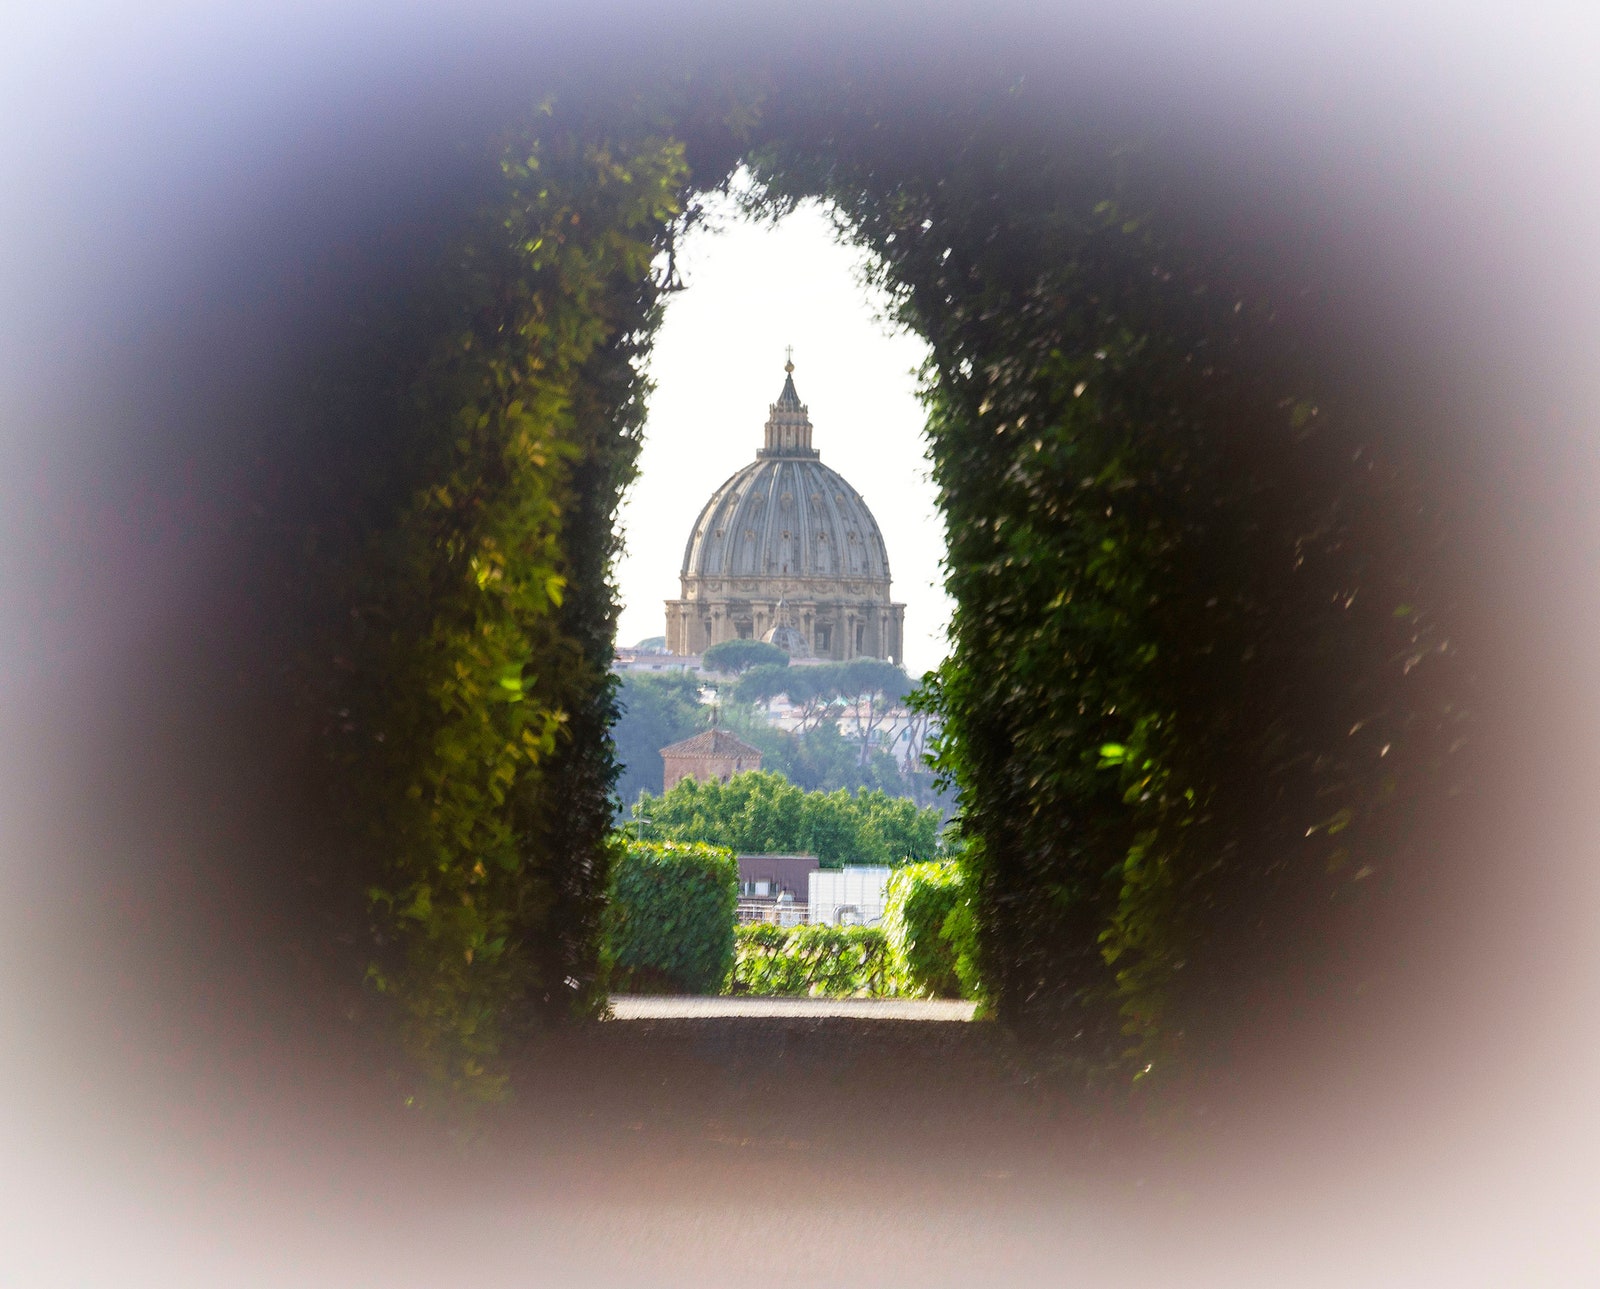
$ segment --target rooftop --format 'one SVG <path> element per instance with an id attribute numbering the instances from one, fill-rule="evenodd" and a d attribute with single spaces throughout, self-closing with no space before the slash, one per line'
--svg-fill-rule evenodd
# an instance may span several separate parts
<path id="1" fill-rule="evenodd" d="M 714 728 L 660 749 L 661 756 L 718 758 L 744 756 L 761 756 L 760 750 L 746 743 L 724 729 Z"/>

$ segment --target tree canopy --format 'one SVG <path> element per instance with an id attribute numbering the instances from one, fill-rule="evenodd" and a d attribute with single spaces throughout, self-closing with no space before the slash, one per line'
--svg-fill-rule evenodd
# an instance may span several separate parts
<path id="1" fill-rule="evenodd" d="M 825 866 L 852 864 L 896 865 L 909 861 L 932 859 L 940 853 L 941 816 L 936 809 L 920 809 L 908 799 L 893 798 L 878 790 L 808 792 L 776 774 L 761 771 L 735 775 L 728 782 L 682 780 L 663 796 L 643 796 L 639 813 L 651 821 L 643 831 L 647 838 L 664 841 L 703 842 L 745 853 L 811 853 Z"/>
<path id="2" fill-rule="evenodd" d="M 724 720 L 738 726 L 741 736 L 761 748 L 766 758 L 762 767 L 779 771 L 793 782 L 810 789 L 874 787 L 930 805 L 939 797 L 930 774 L 920 760 L 904 765 L 882 747 L 879 739 L 895 712 L 904 715 L 913 684 L 901 667 L 886 661 L 863 657 L 856 660 L 786 667 L 756 666 L 745 672 L 727 693 L 732 703 L 724 703 Z M 795 709 L 796 727 L 793 733 L 771 728 L 761 716 L 740 714 L 739 705 L 760 706 L 780 696 L 787 698 Z"/>
<path id="3" fill-rule="evenodd" d="M 787 667 L 790 656 L 779 647 L 763 641 L 736 639 L 721 642 L 705 650 L 702 659 L 706 670 L 723 674 L 740 675 L 754 667 L 763 666 Z"/>
<path id="4" fill-rule="evenodd" d="M 914 685 L 897 664 L 867 657 L 854 660 L 795 666 L 755 665 L 741 675 L 731 694 L 746 703 L 764 703 L 781 695 L 800 709 L 799 724 L 802 731 L 836 719 L 848 709 L 861 715 L 855 726 L 864 762 L 871 739 L 891 709 L 903 706 Z"/>
<path id="5" fill-rule="evenodd" d="M 827 706 L 819 708 L 822 719 L 806 720 L 796 733 L 772 726 L 763 714 L 741 700 L 769 669 L 757 666 L 722 691 L 717 720 L 763 753 L 763 769 L 778 773 L 805 790 L 879 789 L 891 796 L 915 798 L 921 806 L 937 804 L 931 772 L 919 763 L 909 768 L 871 740 L 882 727 L 887 711 L 881 692 L 862 700 L 860 709 L 867 717 L 848 737 L 839 730 L 840 694 L 835 686 L 826 687 Z M 682 674 L 628 673 L 621 675 L 617 692 L 618 717 L 612 731 L 619 769 L 616 794 L 626 817 L 642 791 L 660 794 L 663 784 L 660 749 L 704 729 L 711 718 L 711 708 L 700 701 L 701 679 Z M 890 693 L 910 683 L 894 668 Z M 792 670 L 826 672 L 821 666 Z M 771 674 L 787 673 L 788 667 L 774 667 Z"/>

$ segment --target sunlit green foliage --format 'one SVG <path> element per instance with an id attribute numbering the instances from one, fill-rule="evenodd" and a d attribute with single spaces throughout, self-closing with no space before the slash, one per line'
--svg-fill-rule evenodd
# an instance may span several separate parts
<path id="1" fill-rule="evenodd" d="M 650 819 L 644 836 L 662 840 L 702 841 L 727 847 L 739 853 L 811 853 L 826 867 L 847 864 L 893 865 L 934 856 L 939 852 L 940 818 L 937 810 L 917 808 L 911 801 L 874 791 L 807 792 L 775 774 L 763 771 L 734 775 L 728 782 L 683 780 L 660 798 L 647 794 L 640 800 L 640 815 Z"/>
<path id="2" fill-rule="evenodd" d="M 964 874 L 956 860 L 910 864 L 890 874 L 883 919 L 903 991 L 917 996 L 962 997 L 967 992 L 957 962 L 964 952 L 970 959 L 973 946 L 967 941 L 973 924 Z"/>
<path id="3" fill-rule="evenodd" d="M 390 492 L 389 510 L 371 503 L 367 533 L 323 561 L 337 613 L 309 649 L 306 661 L 332 771 L 327 790 L 344 819 L 352 869 L 366 872 L 375 935 L 369 981 L 394 1004 L 419 1088 L 473 1099 L 498 1097 L 504 1077 L 498 1061 L 511 1028 L 533 1017 L 599 1007 L 597 947 L 612 769 L 604 732 L 610 719 L 611 514 L 638 445 L 640 379 L 632 363 L 655 321 L 651 260 L 686 178 L 681 146 L 657 137 L 614 141 L 568 129 L 515 133 L 484 173 L 478 207 L 456 223 L 431 282 L 402 314 L 407 330 L 380 342 L 379 378 L 393 381 L 373 457 L 359 463 L 368 497 Z"/>
<path id="4" fill-rule="evenodd" d="M 735 857 L 726 849 L 692 842 L 639 843 L 617 839 L 610 894 L 604 925 L 613 987 L 622 992 L 715 993 L 724 988 L 734 964 L 734 925 L 738 877 Z"/>
<path id="5" fill-rule="evenodd" d="M 889 997 L 896 993 L 897 974 L 893 967 L 888 940 L 881 928 L 802 925 L 786 928 L 767 923 L 737 927 L 736 961 L 730 991 L 737 994 L 825 997 Z"/>

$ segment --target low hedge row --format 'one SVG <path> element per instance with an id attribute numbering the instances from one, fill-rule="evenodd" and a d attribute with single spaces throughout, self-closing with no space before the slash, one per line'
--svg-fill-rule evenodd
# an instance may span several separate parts
<path id="1" fill-rule="evenodd" d="M 803 925 L 792 927 L 761 924 L 737 927 L 735 959 L 731 992 L 739 994 L 827 997 L 887 997 L 897 992 L 895 968 L 886 934 L 878 927 Z"/>
<path id="2" fill-rule="evenodd" d="M 731 850 L 702 843 L 625 841 L 616 839 L 604 937 L 613 989 L 622 992 L 837 997 L 977 997 L 974 957 L 975 924 L 959 864 L 949 861 L 907 865 L 890 876 L 883 927 L 736 925 L 737 864 Z"/>

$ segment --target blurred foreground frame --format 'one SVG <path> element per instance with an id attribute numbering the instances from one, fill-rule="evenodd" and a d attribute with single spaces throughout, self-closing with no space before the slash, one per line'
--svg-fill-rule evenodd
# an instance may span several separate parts
<path id="1" fill-rule="evenodd" d="M 109 1123 L 184 1125 L 187 1100 L 384 1124 L 380 1106 L 516 1105 L 517 1069 L 559 1069 L 562 1035 L 603 1010 L 615 508 L 644 432 L 649 340 L 674 281 L 663 258 L 705 194 L 743 169 L 755 218 L 823 198 L 932 355 L 924 382 L 956 610 L 951 657 L 926 688 L 947 729 L 939 767 L 960 790 L 983 980 L 1001 1025 L 1060 1095 L 1130 1102 L 1163 1123 L 1231 1125 L 1204 1147 L 1256 1168 L 1285 1124 L 1391 1125 L 1483 1158 L 1520 1133 L 1566 1214 L 1594 1184 L 1555 1165 L 1567 1101 L 1531 1099 L 1534 1072 L 1590 1068 L 1594 929 L 1595 181 L 1595 101 L 1575 68 L 1594 35 L 1487 13 L 1444 31 L 1423 12 L 1393 22 L 1380 61 L 1356 12 L 1275 20 L 957 11 L 463 10 L 403 21 L 355 6 L 321 17 L 190 30 L 161 10 L 138 26 L 29 20 L 10 136 L 20 178 L 6 204 L 4 614 L 8 1067 L 46 1125 L 95 1104 Z"/>

